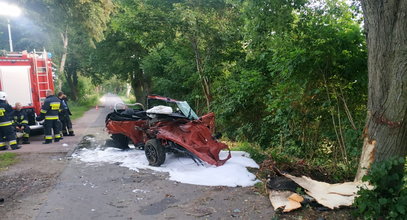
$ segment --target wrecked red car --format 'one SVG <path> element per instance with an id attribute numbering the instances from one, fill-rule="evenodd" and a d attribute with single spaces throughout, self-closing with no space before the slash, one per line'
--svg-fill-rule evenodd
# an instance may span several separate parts
<path id="1" fill-rule="evenodd" d="M 164 163 L 166 157 L 166 153 L 170 152 L 190 157 L 198 164 L 204 161 L 209 164 L 219 166 L 224 164 L 231 156 L 228 146 L 218 141 L 213 134 L 215 117 L 213 112 L 199 118 L 186 101 L 181 101 L 161 96 L 151 95 L 147 97 L 147 110 L 140 104 L 127 105 L 121 104 L 122 108 L 116 104 L 113 112 L 107 115 L 106 120 L 106 127 L 108 132 L 111 136 L 110 145 L 120 148 L 124 150 L 129 149 L 129 140 L 137 147 L 144 150 L 150 166 L 159 166 Z M 229 155 L 224 159 L 219 158 L 220 151 L 225 149 L 229 150 Z"/>

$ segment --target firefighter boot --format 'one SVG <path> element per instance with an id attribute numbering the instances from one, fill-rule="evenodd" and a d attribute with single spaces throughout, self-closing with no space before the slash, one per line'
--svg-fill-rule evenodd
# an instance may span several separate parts
<path id="1" fill-rule="evenodd" d="M 22 147 L 17 144 L 11 144 L 10 147 L 12 150 L 16 150 L 21 148 Z"/>
<path id="2" fill-rule="evenodd" d="M 10 142 L 9 140 L 9 145 L 12 150 L 16 150 L 21 148 L 22 147 L 18 145 L 17 140 L 11 140 Z"/>
<path id="3" fill-rule="evenodd" d="M 75 136 L 74 131 L 69 131 L 69 136 Z"/>
<path id="4" fill-rule="evenodd" d="M 52 143 L 52 139 L 47 139 L 42 143 L 45 144 L 51 144 Z"/>
<path id="5" fill-rule="evenodd" d="M 61 135 L 62 134 L 56 134 L 54 140 L 54 142 L 58 142 L 63 139 Z"/>
<path id="6" fill-rule="evenodd" d="M 29 137 L 23 137 L 22 145 L 23 144 L 30 144 L 30 142 L 28 138 Z"/>
<path id="7" fill-rule="evenodd" d="M 1 151 L 6 150 L 7 150 L 8 147 L 5 142 L 0 142 L 0 149 Z"/>
<path id="8" fill-rule="evenodd" d="M 62 130 L 62 135 L 65 136 L 69 136 L 68 132 L 65 130 L 63 132 Z"/>

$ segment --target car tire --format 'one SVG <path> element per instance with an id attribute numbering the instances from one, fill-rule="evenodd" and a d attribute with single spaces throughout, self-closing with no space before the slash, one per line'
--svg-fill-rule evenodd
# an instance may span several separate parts
<path id="1" fill-rule="evenodd" d="M 129 140 L 128 137 L 122 134 L 112 134 L 111 136 L 112 140 L 108 141 L 106 141 L 106 145 L 117 148 L 124 150 L 126 150 L 130 149 L 128 145 L 129 144 Z"/>
<path id="2" fill-rule="evenodd" d="M 148 161 L 150 166 L 157 166 L 157 167 L 161 165 L 165 162 L 166 155 L 164 147 L 161 144 L 159 140 L 155 139 L 152 139 L 147 141 L 144 147 L 146 157 Z"/>

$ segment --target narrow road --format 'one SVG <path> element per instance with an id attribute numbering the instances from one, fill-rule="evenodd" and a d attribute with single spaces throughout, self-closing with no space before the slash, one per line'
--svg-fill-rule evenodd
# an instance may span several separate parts
<path id="1" fill-rule="evenodd" d="M 194 219 L 198 218 L 211 219 L 228 219 L 232 218 L 249 219 L 271 219 L 274 214 L 267 198 L 254 191 L 252 187 L 212 187 L 184 184 L 168 180 L 168 174 L 149 170 L 134 171 L 116 164 L 101 163 L 97 164 L 88 164 L 72 158 L 66 165 L 52 189 L 46 195 L 42 202 L 36 205 L 35 211 L 30 210 L 32 219 L 79 219 Z M 121 101 L 116 95 L 105 95 L 102 99 L 102 104 L 97 110 L 93 109 L 87 112 L 84 117 L 74 122 L 77 134 L 77 143 L 82 137 L 90 148 L 102 145 L 109 135 L 104 131 L 104 122 L 106 114 L 108 114 L 115 103 Z M 24 208 L 20 207 L 19 213 L 24 212 Z M 68 143 L 71 148 L 74 143 Z"/>

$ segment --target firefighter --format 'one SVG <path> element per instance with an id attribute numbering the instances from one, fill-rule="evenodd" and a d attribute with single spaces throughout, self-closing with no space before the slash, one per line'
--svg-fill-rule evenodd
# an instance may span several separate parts
<path id="1" fill-rule="evenodd" d="M 30 128 L 28 124 L 28 120 L 27 115 L 22 109 L 21 103 L 17 102 L 15 105 L 15 109 L 12 115 L 15 131 L 21 132 L 23 133 L 22 140 L 23 141 L 22 144 L 30 144 L 29 140 Z"/>
<path id="2" fill-rule="evenodd" d="M 36 118 L 37 121 L 41 121 L 45 119 L 44 124 L 44 135 L 45 140 L 42 144 L 48 144 L 52 143 L 52 140 L 54 139 L 54 142 L 58 142 L 62 139 L 61 137 L 60 130 L 61 132 L 60 125 L 59 117 L 58 115 L 61 109 L 61 101 L 55 96 L 53 91 L 47 89 L 46 94 L 46 98 L 44 101 L 44 103 L 41 108 L 40 114 L 41 115 Z M 52 132 L 52 130 L 54 134 L 54 138 L 53 137 Z"/>
<path id="3" fill-rule="evenodd" d="M 63 92 L 59 92 L 58 95 L 58 97 L 61 101 L 61 108 L 62 110 L 59 115 L 62 126 L 62 130 L 63 136 L 75 136 L 74 132 L 72 128 L 72 123 L 70 117 L 72 114 L 69 108 L 68 104 L 68 100 L 66 96 Z"/>
<path id="4" fill-rule="evenodd" d="M 13 111 L 12 107 L 7 103 L 6 98 L 6 93 L 1 91 L 0 92 L 0 150 L 6 150 L 7 148 L 6 142 L 8 141 L 11 149 L 16 150 L 20 148 L 17 143 L 16 138 L 15 132 L 14 132 L 12 120 L 11 116 Z"/>

